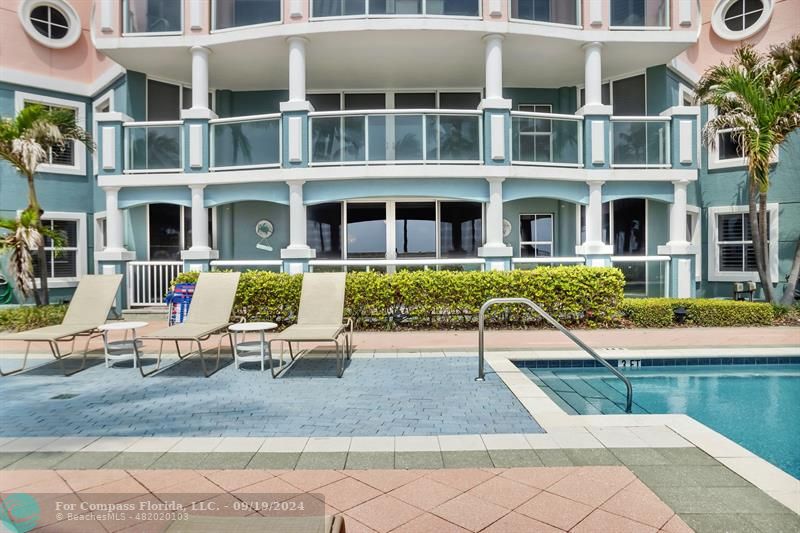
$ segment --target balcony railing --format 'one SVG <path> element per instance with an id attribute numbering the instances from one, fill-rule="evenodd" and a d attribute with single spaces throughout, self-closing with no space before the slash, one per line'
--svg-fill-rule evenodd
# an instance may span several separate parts
<path id="1" fill-rule="evenodd" d="M 263 115 L 217 119 L 210 121 L 211 133 L 211 170 L 222 170 L 273 167 L 279 166 L 281 161 L 280 155 L 281 149 L 281 115 L 277 114 Z"/>
<path id="2" fill-rule="evenodd" d="M 611 261 L 613 266 L 622 270 L 626 283 L 624 290 L 625 296 L 642 297 L 664 297 L 669 295 L 669 266 L 670 256 L 612 256 Z"/>
<path id="3" fill-rule="evenodd" d="M 183 0 L 161 0 L 157 1 L 139 0 L 123 0 L 123 20 L 124 34 L 166 34 L 183 32 Z"/>
<path id="4" fill-rule="evenodd" d="M 527 270 L 536 268 L 542 266 L 553 266 L 576 265 L 585 264 L 587 258 L 579 256 L 555 256 L 551 257 L 514 257 L 511 261 L 513 270 Z"/>
<path id="5" fill-rule="evenodd" d="M 556 1 L 548 0 L 511 0 L 510 5 L 510 15 L 511 19 L 554 24 L 558 24 L 576 26 L 580 24 L 580 0 L 560 0 Z"/>
<path id="6" fill-rule="evenodd" d="M 183 172 L 183 121 L 170 121 L 168 122 L 133 122 L 124 124 L 125 164 L 124 168 L 127 173 L 165 172 Z"/>
<path id="7" fill-rule="evenodd" d="M 669 132 L 670 122 L 670 117 L 611 117 L 612 166 L 620 168 L 668 168 L 670 164 L 670 136 Z"/>
<path id="8" fill-rule="evenodd" d="M 217 30 L 280 22 L 282 18 L 281 0 L 214 0 L 212 4 L 212 29 Z"/>
<path id="9" fill-rule="evenodd" d="M 393 272 L 404 270 L 450 270 L 461 271 L 484 270 L 485 260 L 481 258 L 429 258 L 427 259 L 357 259 L 337 260 L 313 259 L 309 261 L 310 271 L 323 272 L 362 271 Z"/>
<path id="10" fill-rule="evenodd" d="M 374 16 L 378 17 L 393 16 L 412 16 L 417 15 L 479 17 L 481 12 L 480 5 L 480 0 L 311 0 L 311 18 L 354 17 Z"/>
<path id="11" fill-rule="evenodd" d="M 661 28 L 670 29 L 669 10 L 670 0 L 610 0 L 610 28 L 629 29 L 650 29 Z"/>
<path id="12" fill-rule="evenodd" d="M 482 140 L 481 113 L 477 111 L 375 110 L 376 111 L 326 112 L 310 114 L 310 165 L 378 164 L 401 163 L 462 163 L 480 164 L 482 160 Z"/>
<path id="13" fill-rule="evenodd" d="M 570 115 L 518 112 L 512 112 L 512 164 L 546 165 L 577 167 L 582 165 L 583 140 L 582 127 L 582 118 Z"/>

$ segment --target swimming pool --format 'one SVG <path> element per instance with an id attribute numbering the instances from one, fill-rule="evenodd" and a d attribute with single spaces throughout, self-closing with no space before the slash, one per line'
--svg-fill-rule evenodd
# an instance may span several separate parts
<path id="1" fill-rule="evenodd" d="M 720 364 L 708 365 L 689 364 L 673 366 L 651 366 L 622 370 L 631 380 L 634 392 L 634 413 L 684 413 L 705 424 L 794 476 L 800 479 L 800 396 L 800 364 Z M 540 362 L 517 363 L 523 372 L 542 388 L 554 401 L 571 414 L 621 413 L 624 405 L 624 384 L 603 368 L 548 368 Z"/>

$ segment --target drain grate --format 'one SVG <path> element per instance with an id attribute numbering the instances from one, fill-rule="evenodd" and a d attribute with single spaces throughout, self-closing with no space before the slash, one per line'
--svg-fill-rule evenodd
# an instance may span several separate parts
<path id="1" fill-rule="evenodd" d="M 78 394 L 66 393 L 62 394 L 59 394 L 50 398 L 52 400 L 64 400 L 71 399 L 77 396 L 78 396 Z"/>

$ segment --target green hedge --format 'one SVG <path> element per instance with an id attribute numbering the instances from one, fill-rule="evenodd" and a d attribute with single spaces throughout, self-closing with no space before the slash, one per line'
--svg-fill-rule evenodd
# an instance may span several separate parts
<path id="1" fill-rule="evenodd" d="M 636 327 L 671 327 L 674 323 L 674 310 L 680 307 L 684 307 L 687 313 L 685 323 L 689 325 L 718 327 L 725 326 L 739 326 L 772 325 L 776 317 L 775 310 L 771 304 L 727 300 L 705 299 L 685 299 L 648 298 L 644 299 L 627 299 L 622 302 L 621 309 L 625 317 Z"/>
<path id="2" fill-rule="evenodd" d="M 494 272 L 405 271 L 390 275 L 371 272 L 354 272 L 347 275 L 345 315 L 353 318 L 359 329 L 391 329 L 402 328 L 425 329 L 455 329 L 476 327 L 480 307 L 486 300 L 496 297 L 524 297 L 533 300 L 565 325 L 589 327 L 612 326 L 621 319 L 619 307 L 623 297 L 624 277 L 619 269 L 576 266 L 543 267 L 528 271 Z M 295 320 L 303 276 L 261 271 L 242 272 L 233 314 L 253 320 L 264 319 L 287 325 Z M 541 324 L 541 319 L 523 306 L 496 306 L 487 315 L 487 322 L 495 326 L 509 327 Z M 196 281 L 197 273 L 183 273 L 174 282 Z"/>
<path id="3" fill-rule="evenodd" d="M 20 331 L 53 325 L 60 324 L 66 312 L 67 307 L 63 305 L 51 305 L 49 306 L 25 306 L 11 307 L 0 309 L 0 331 Z"/>

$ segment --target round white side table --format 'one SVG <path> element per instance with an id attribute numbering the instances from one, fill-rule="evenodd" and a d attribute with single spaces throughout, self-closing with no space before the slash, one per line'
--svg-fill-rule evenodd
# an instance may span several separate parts
<path id="1" fill-rule="evenodd" d="M 261 371 L 265 371 L 265 363 L 268 357 L 272 357 L 265 337 L 265 333 L 278 327 L 276 323 L 268 322 L 244 322 L 231 325 L 229 329 L 233 337 L 234 355 L 236 367 L 239 368 L 241 363 L 261 361 Z M 246 334 L 250 332 L 257 332 L 259 335 L 259 340 L 255 341 L 246 341 Z M 242 337 L 241 343 L 239 337 L 240 333 Z"/>
<path id="2" fill-rule="evenodd" d="M 133 360 L 133 367 L 137 368 L 137 355 L 142 346 L 142 342 L 136 338 L 136 330 L 147 326 L 148 322 L 131 322 L 121 321 L 102 325 L 98 329 L 102 332 L 104 345 L 106 367 L 110 367 L 118 361 L 122 361 Z M 109 341 L 109 332 L 124 332 L 123 340 Z M 127 338 L 129 330 L 131 333 L 131 339 Z"/>

